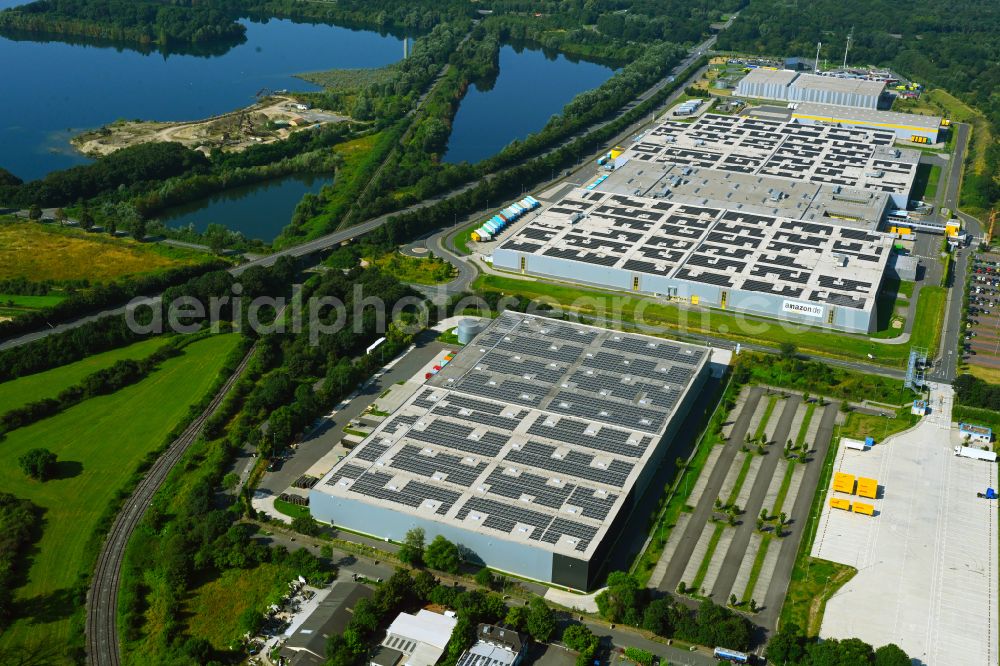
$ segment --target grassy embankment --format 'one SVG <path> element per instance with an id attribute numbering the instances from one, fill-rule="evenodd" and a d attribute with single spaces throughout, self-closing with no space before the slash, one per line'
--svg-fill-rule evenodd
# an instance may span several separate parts
<path id="1" fill-rule="evenodd" d="M 980 174 L 987 168 L 986 159 L 986 152 L 995 140 L 990 124 L 984 115 L 944 90 L 935 89 L 924 92 L 918 100 L 898 100 L 893 109 L 906 112 L 929 113 L 945 116 L 955 122 L 967 123 L 971 126 L 971 131 L 964 172 Z M 959 201 L 964 212 L 981 218 L 988 212 L 968 205 L 965 199 L 967 194 L 964 187 Z M 953 145 L 955 132 L 951 131 L 948 143 L 949 149 Z"/>
<path id="2" fill-rule="evenodd" d="M 81 627 L 71 620 L 83 601 L 72 597 L 73 585 L 90 569 L 97 547 L 92 538 L 104 511 L 147 454 L 161 446 L 172 429 L 186 416 L 189 406 L 198 401 L 215 380 L 222 363 L 238 341 L 237 335 L 218 335 L 187 346 L 181 356 L 167 360 L 147 378 L 112 395 L 95 397 L 48 419 L 9 433 L 0 448 L 0 487 L 40 506 L 45 511 L 42 534 L 31 557 L 26 583 L 16 591 L 19 618 L 0 638 L 0 654 L 44 654 L 50 650 L 60 650 Z M 41 483 L 30 480 L 19 470 L 16 459 L 28 449 L 45 446 L 61 460 L 57 478 Z"/>
<path id="3" fill-rule="evenodd" d="M 204 253 L 153 243 L 139 243 L 134 240 L 90 233 L 74 228 L 18 221 L 9 218 L 0 218 L 0 279 L 26 277 L 36 282 L 72 280 L 106 281 L 127 276 L 157 273 L 180 265 L 198 263 L 208 258 Z"/>
<path id="4" fill-rule="evenodd" d="M 939 182 L 942 171 L 940 165 L 919 164 L 917 170 L 911 195 L 911 199 L 932 202 L 936 196 Z"/>
<path id="5" fill-rule="evenodd" d="M 79 361 L 31 375 L 0 383 L 0 414 L 20 406 L 46 398 L 55 398 L 61 391 L 80 382 L 84 377 L 97 371 L 111 366 L 118 361 L 129 359 L 137 360 L 147 356 L 166 343 L 166 338 L 157 337 L 135 343 L 124 347 L 93 355 Z"/>
<path id="6" fill-rule="evenodd" d="M 946 291 L 939 287 L 925 287 L 921 290 L 915 316 L 914 328 L 909 344 L 884 344 L 867 336 L 831 332 L 824 329 L 798 328 L 776 320 L 760 319 L 738 313 L 715 310 L 682 307 L 624 293 L 488 274 L 480 277 L 475 284 L 479 290 L 516 294 L 525 298 L 547 302 L 573 312 L 603 318 L 633 322 L 640 318 L 646 325 L 661 327 L 669 334 L 686 333 L 704 334 L 748 344 L 768 344 L 775 347 L 786 341 L 795 344 L 802 352 L 823 356 L 855 360 L 865 359 L 871 353 L 879 364 L 900 368 L 905 364 L 911 344 L 937 350 L 940 334 L 940 323 L 943 316 Z"/>
<path id="7" fill-rule="evenodd" d="M 415 257 L 395 252 L 391 252 L 371 261 L 383 271 L 395 277 L 402 282 L 430 285 L 442 284 L 453 279 L 457 271 L 452 265 L 443 259 L 436 257 Z"/>

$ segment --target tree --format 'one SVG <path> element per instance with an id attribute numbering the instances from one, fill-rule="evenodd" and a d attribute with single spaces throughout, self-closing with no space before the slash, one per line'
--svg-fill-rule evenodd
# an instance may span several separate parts
<path id="1" fill-rule="evenodd" d="M 785 341 L 779 345 L 779 351 L 780 357 L 784 360 L 790 360 L 796 357 L 797 351 L 797 346 L 793 343 Z"/>
<path id="2" fill-rule="evenodd" d="M 36 448 L 28 451 L 18 458 L 19 465 L 24 473 L 31 478 L 41 481 L 47 481 L 54 473 L 57 459 L 55 454 L 44 448 Z"/>
<path id="3" fill-rule="evenodd" d="M 494 580 L 494 576 L 488 568 L 484 567 L 476 573 L 474 578 L 477 584 L 483 587 L 492 588 Z"/>
<path id="4" fill-rule="evenodd" d="M 911 661 L 907 654 L 895 644 L 888 644 L 878 648 L 875 652 L 874 666 L 909 666 Z"/>
<path id="5" fill-rule="evenodd" d="M 662 636 L 668 637 L 673 635 L 676 613 L 672 600 L 668 596 L 650 601 L 643 614 L 642 628 Z"/>
<path id="6" fill-rule="evenodd" d="M 446 539 L 442 535 L 438 535 L 428 546 L 424 554 L 424 560 L 428 567 L 451 573 L 458 573 L 460 562 L 459 552 L 457 546 Z"/>
<path id="7" fill-rule="evenodd" d="M 42 217 L 42 211 L 40 207 L 36 204 L 32 204 L 29 209 L 28 216 L 29 220 L 38 222 Z"/>
<path id="8" fill-rule="evenodd" d="M 141 215 L 136 215 L 132 220 L 128 228 L 134 239 L 141 241 L 145 238 L 147 231 L 147 222 Z"/>
<path id="9" fill-rule="evenodd" d="M 509 609 L 505 618 L 505 624 L 518 631 L 526 631 L 529 612 L 528 608 L 524 606 L 514 606 Z"/>
<path id="10" fill-rule="evenodd" d="M 544 643 L 550 639 L 555 630 L 556 626 L 555 619 L 552 611 L 540 597 L 534 597 L 530 603 L 530 607 L 527 619 L 527 630 L 536 641 Z"/>
<path id="11" fill-rule="evenodd" d="M 223 477 L 222 481 L 222 485 L 226 490 L 231 491 L 235 489 L 239 483 L 240 479 L 239 475 L 234 472 L 229 472 Z"/>
<path id="12" fill-rule="evenodd" d="M 59 207 L 54 212 L 54 217 L 61 225 L 65 225 L 68 218 L 66 213 L 63 208 Z"/>
<path id="13" fill-rule="evenodd" d="M 766 648 L 765 655 L 768 663 L 779 664 L 798 664 L 803 660 L 805 653 L 805 644 L 806 640 L 799 627 L 794 623 L 788 623 L 771 639 Z"/>
<path id="14" fill-rule="evenodd" d="M 625 572 L 618 571 L 609 573 L 607 581 L 607 588 L 598 595 L 595 600 L 602 617 L 612 622 L 625 622 L 632 625 L 639 625 L 642 618 L 641 613 L 644 605 L 646 590 L 640 586 L 634 577 Z"/>
<path id="15" fill-rule="evenodd" d="M 79 220 L 83 229 L 89 231 L 94 227 L 95 223 L 93 215 L 89 209 L 90 208 L 85 208 L 81 211 Z"/>
<path id="16" fill-rule="evenodd" d="M 244 610 L 239 617 L 238 625 L 241 632 L 252 637 L 258 634 L 263 625 L 264 619 L 262 613 L 252 607 Z"/>
<path id="17" fill-rule="evenodd" d="M 320 525 L 315 521 L 311 515 L 300 515 L 293 518 L 291 525 L 292 529 L 302 534 L 310 536 L 317 536 L 320 532 Z"/>
<path id="18" fill-rule="evenodd" d="M 418 567 L 422 565 L 424 560 L 425 532 L 422 528 L 417 527 L 407 531 L 402 544 L 398 552 L 399 559 L 403 562 L 412 566 Z"/>

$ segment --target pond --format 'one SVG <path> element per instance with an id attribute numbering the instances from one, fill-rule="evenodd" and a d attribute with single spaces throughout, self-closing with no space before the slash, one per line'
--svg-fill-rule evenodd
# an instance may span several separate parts
<path id="1" fill-rule="evenodd" d="M 203 232 L 210 223 L 220 224 L 232 230 L 242 232 L 247 238 L 260 240 L 270 243 L 290 221 L 292 213 L 304 194 L 318 192 L 330 179 L 313 176 L 290 176 L 284 178 L 231 189 L 201 200 L 169 209 L 156 217 L 169 227 L 182 227 L 192 224 L 197 232 Z"/>
<path id="2" fill-rule="evenodd" d="M 515 139 L 521 139 L 541 129 L 553 114 L 557 113 L 579 93 L 600 86 L 616 71 L 607 65 L 569 59 L 561 54 L 550 54 L 537 49 L 504 44 L 500 52 L 498 78 L 490 90 L 482 90 L 476 85 L 471 86 L 463 100 L 456 115 L 444 160 L 452 164 L 466 161 L 473 163 L 494 155 Z"/>
<path id="3" fill-rule="evenodd" d="M 380 67 L 400 60 L 403 54 L 402 39 L 369 31 L 272 19 L 264 23 L 245 22 L 247 41 L 215 56 L 182 54 L 142 53 L 125 47 L 46 41 L 33 37 L 21 41 L 0 36 L 0 62 L 7 63 L 3 76 L 4 103 L 0 105 L 0 166 L 25 180 L 38 178 L 51 171 L 88 162 L 67 143 L 72 135 L 119 119 L 192 120 L 219 114 L 253 103 L 259 90 L 315 90 L 319 88 L 293 76 L 298 73 L 336 68 Z M 18 0 L 0 0 L 0 9 L 22 3 Z"/>

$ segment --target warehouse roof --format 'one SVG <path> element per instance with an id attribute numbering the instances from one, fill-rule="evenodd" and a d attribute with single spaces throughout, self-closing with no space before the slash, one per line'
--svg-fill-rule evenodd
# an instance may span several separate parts
<path id="1" fill-rule="evenodd" d="M 497 249 L 550 257 L 659 277 L 713 285 L 725 289 L 739 289 L 868 311 L 872 310 L 891 250 L 890 236 L 848 227 L 617 194 L 577 189 L 542 212 Z"/>
<path id="2" fill-rule="evenodd" d="M 774 70 L 762 68 L 751 69 L 741 81 L 739 85 L 775 85 L 801 89 L 828 90 L 834 92 L 851 93 L 876 97 L 881 95 L 885 87 L 885 82 L 854 78 L 827 76 L 783 70 Z"/>
<path id="3" fill-rule="evenodd" d="M 634 143 L 617 160 L 618 164 L 636 161 L 660 168 L 670 164 L 852 187 L 908 196 L 913 184 L 920 155 L 918 151 L 893 148 L 895 133 L 869 129 L 785 122 L 756 117 L 705 114 L 693 123 L 666 120 L 655 127 Z"/>
<path id="4" fill-rule="evenodd" d="M 600 186 L 601 191 L 630 195 L 644 196 L 674 202 L 731 209 L 763 215 L 778 215 L 791 218 L 845 225 L 875 230 L 889 207 L 888 194 L 854 188 L 713 169 L 666 164 L 652 169 L 649 164 L 637 160 L 628 162 L 611 173 Z"/>
<path id="5" fill-rule="evenodd" d="M 801 118 L 829 122 L 855 122 L 874 127 L 883 127 L 888 130 L 912 128 L 925 131 L 938 130 L 941 124 L 942 118 L 937 116 L 914 114 L 890 111 L 806 102 L 796 103 L 791 118 Z"/>
<path id="6" fill-rule="evenodd" d="M 506 311 L 496 319 L 315 486 L 315 490 L 371 504 L 582 559 L 590 559 L 672 420 L 685 416 L 675 411 L 709 356 L 704 347 Z"/>

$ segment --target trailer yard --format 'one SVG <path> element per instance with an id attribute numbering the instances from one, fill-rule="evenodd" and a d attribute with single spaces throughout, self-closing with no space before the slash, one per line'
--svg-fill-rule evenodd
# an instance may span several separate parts
<path id="1" fill-rule="evenodd" d="M 833 470 L 878 479 L 873 515 L 849 513 L 825 502 L 811 555 L 857 568 L 858 574 L 828 601 L 820 633 L 821 638 L 857 637 L 877 645 L 894 641 L 922 666 L 965 664 L 997 665 L 996 637 L 998 584 L 997 569 L 997 501 L 976 496 L 996 487 L 997 464 L 955 455 L 955 447 L 963 443 L 951 420 L 952 388 L 946 385 L 932 385 L 929 414 L 914 428 L 894 436 L 864 452 L 840 446 Z M 857 497 L 840 493 L 838 497 L 854 501 Z"/>

